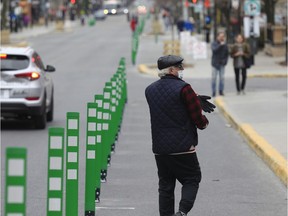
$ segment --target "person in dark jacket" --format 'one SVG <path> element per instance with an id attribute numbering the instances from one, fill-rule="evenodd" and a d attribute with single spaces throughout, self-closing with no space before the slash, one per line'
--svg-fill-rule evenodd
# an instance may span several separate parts
<path id="1" fill-rule="evenodd" d="M 225 33 L 221 32 L 217 34 L 217 39 L 211 44 L 212 54 L 212 96 L 215 97 L 216 95 L 216 87 L 217 75 L 219 75 L 219 94 L 223 96 L 224 96 L 224 79 L 225 67 L 228 61 L 229 51 L 228 52 L 228 47 L 225 41 Z"/>
<path id="2" fill-rule="evenodd" d="M 245 94 L 245 90 L 244 92 L 246 82 L 247 74 L 247 69 L 251 66 L 247 64 L 247 63 L 250 57 L 250 45 L 245 42 L 244 37 L 241 34 L 237 35 L 235 39 L 237 41 L 233 45 L 231 49 L 231 56 L 233 59 L 233 67 L 234 67 L 236 86 L 238 96 L 240 93 Z M 241 86 L 240 84 L 240 72 L 242 73 L 242 77 Z"/>
<path id="3" fill-rule="evenodd" d="M 197 95 L 189 84 L 182 80 L 184 67 L 182 63 L 183 59 L 182 57 L 171 55 L 159 57 L 158 62 L 159 75 L 160 79 L 147 87 L 145 91 L 145 95 L 149 106 L 151 123 L 152 137 L 152 149 L 155 157 L 158 170 L 159 184 L 159 208 L 160 216 L 185 216 L 193 207 L 196 197 L 201 179 L 201 172 L 196 153 L 196 148 L 198 141 L 197 128 L 203 130 L 208 126 L 208 120 L 202 113 L 202 107 L 206 103 L 211 103 Z M 182 185 L 182 194 L 179 206 L 179 210 L 175 215 L 174 191 L 177 179 Z"/>

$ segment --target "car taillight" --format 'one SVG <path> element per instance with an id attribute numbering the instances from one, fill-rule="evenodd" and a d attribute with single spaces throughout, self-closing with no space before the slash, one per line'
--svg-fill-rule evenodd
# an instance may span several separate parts
<path id="1" fill-rule="evenodd" d="M 16 74 L 15 77 L 20 78 L 25 78 L 31 81 L 36 80 L 40 78 L 40 74 L 36 72 L 30 72 L 26 73 Z"/>
<path id="2" fill-rule="evenodd" d="M 26 97 L 25 99 L 30 101 L 34 100 L 38 100 L 40 98 L 38 97 Z"/>
<path id="3" fill-rule="evenodd" d="M 2 59 L 3 59 L 7 58 L 7 54 L 2 54 L 1 52 L 0 57 Z"/>

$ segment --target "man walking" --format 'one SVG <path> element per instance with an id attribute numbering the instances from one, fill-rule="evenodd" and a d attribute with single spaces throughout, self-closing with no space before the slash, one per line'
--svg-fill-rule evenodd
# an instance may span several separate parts
<path id="1" fill-rule="evenodd" d="M 145 90 L 145 94 L 150 110 L 153 150 L 155 157 L 158 170 L 159 184 L 159 208 L 160 216 L 186 216 L 193 206 L 195 201 L 201 179 L 201 172 L 195 149 L 198 143 L 197 128 L 204 129 L 208 126 L 208 120 L 202 113 L 203 106 L 207 112 L 213 111 L 215 106 L 206 100 L 210 98 L 206 96 L 197 96 L 190 85 L 182 80 L 183 76 L 183 58 L 173 55 L 169 55 L 158 58 L 159 80 L 149 85 Z M 174 202 L 174 191 L 177 179 L 182 185 L 182 191 L 181 200 L 179 204 L 179 210 L 175 215 Z"/>
<path id="2" fill-rule="evenodd" d="M 225 67 L 227 63 L 229 54 L 228 47 L 226 43 L 225 42 L 225 33 L 221 32 L 217 34 L 216 42 L 215 40 L 211 45 L 212 53 L 212 96 L 215 97 L 216 95 L 216 87 L 217 75 L 219 75 L 219 94 L 224 97 L 224 79 Z"/>

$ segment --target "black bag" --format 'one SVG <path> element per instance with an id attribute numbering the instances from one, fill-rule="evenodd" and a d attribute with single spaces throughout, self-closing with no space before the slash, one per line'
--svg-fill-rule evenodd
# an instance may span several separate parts
<path id="1" fill-rule="evenodd" d="M 251 56 L 247 57 L 244 56 L 243 58 L 244 62 L 245 68 L 250 68 L 253 64 L 253 60 Z"/>

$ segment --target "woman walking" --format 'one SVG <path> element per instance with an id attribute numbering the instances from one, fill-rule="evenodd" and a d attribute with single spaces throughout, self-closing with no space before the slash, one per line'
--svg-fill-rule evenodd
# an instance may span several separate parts
<path id="1" fill-rule="evenodd" d="M 235 39 L 236 42 L 233 45 L 231 49 L 231 56 L 233 59 L 233 63 L 235 75 L 236 86 L 237 90 L 237 94 L 239 95 L 240 93 L 245 94 L 245 90 L 244 92 L 246 82 L 247 74 L 247 70 L 250 66 L 249 62 L 250 54 L 250 49 L 249 45 L 245 42 L 244 37 L 240 34 L 238 34 Z M 240 85 L 240 83 L 240 71 L 242 74 L 242 80 Z"/>

